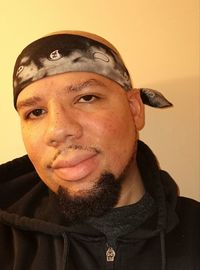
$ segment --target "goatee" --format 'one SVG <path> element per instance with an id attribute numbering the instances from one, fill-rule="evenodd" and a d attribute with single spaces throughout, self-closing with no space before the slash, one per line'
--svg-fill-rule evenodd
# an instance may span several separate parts
<path id="1" fill-rule="evenodd" d="M 121 188 L 121 181 L 124 177 L 122 176 L 117 179 L 115 177 L 112 173 L 103 173 L 98 182 L 89 190 L 83 191 L 78 195 L 71 195 L 68 190 L 61 187 L 60 186 L 56 195 L 61 211 L 64 216 L 66 224 L 73 224 L 82 222 L 86 220 L 87 218 L 101 216 L 112 208 L 116 205 L 120 196 Z"/>

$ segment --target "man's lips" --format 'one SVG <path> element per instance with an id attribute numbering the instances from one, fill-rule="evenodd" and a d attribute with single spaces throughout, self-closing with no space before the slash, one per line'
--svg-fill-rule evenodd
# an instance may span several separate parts
<path id="1" fill-rule="evenodd" d="M 98 163 L 98 157 L 97 159 L 98 154 L 97 152 L 81 150 L 72 150 L 74 151 L 69 151 L 66 153 L 60 154 L 53 162 L 51 166 L 56 176 L 64 180 L 71 181 L 76 181 L 86 177 L 87 176 L 95 169 Z"/>

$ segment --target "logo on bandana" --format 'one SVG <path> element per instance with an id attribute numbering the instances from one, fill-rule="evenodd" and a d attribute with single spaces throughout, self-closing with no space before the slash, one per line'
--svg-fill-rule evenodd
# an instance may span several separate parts
<path id="1" fill-rule="evenodd" d="M 22 71 L 24 68 L 25 67 L 21 65 L 17 70 L 16 76 L 17 75 L 19 75 Z"/>
<path id="2" fill-rule="evenodd" d="M 60 51 L 56 50 L 50 53 L 52 54 L 49 55 L 49 59 L 53 61 L 55 61 L 63 57 L 62 56 L 59 52 Z"/>

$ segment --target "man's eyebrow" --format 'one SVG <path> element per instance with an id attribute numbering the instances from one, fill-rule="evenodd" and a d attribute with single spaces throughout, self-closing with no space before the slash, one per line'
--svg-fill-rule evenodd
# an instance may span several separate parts
<path id="1" fill-rule="evenodd" d="M 102 82 L 98 80 L 94 79 L 89 79 L 89 80 L 78 83 L 72 84 L 65 87 L 65 91 L 66 90 L 69 92 L 76 92 L 80 91 L 89 86 L 101 86 L 105 87 L 105 84 Z"/>
<path id="2" fill-rule="evenodd" d="M 24 100 L 18 102 L 16 108 L 17 106 L 17 111 L 18 111 L 23 108 L 33 106 L 37 104 L 37 103 L 41 101 L 41 98 L 36 96 L 34 96 L 29 98 L 28 98 Z"/>

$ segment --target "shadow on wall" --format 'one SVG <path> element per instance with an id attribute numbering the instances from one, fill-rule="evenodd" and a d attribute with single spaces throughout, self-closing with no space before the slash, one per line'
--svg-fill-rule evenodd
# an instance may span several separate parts
<path id="1" fill-rule="evenodd" d="M 199 81 L 199 77 L 186 78 L 152 83 L 148 84 L 148 87 L 156 89 L 160 91 L 173 103 L 174 107 L 167 109 L 156 109 L 146 106 L 146 124 L 139 137 L 150 146 L 160 162 L 161 167 L 168 171 L 176 180 L 181 189 L 181 193 L 199 200 L 200 198 L 200 185 L 199 181 L 200 175 L 200 166 L 199 162 L 200 158 L 200 104 Z"/>

